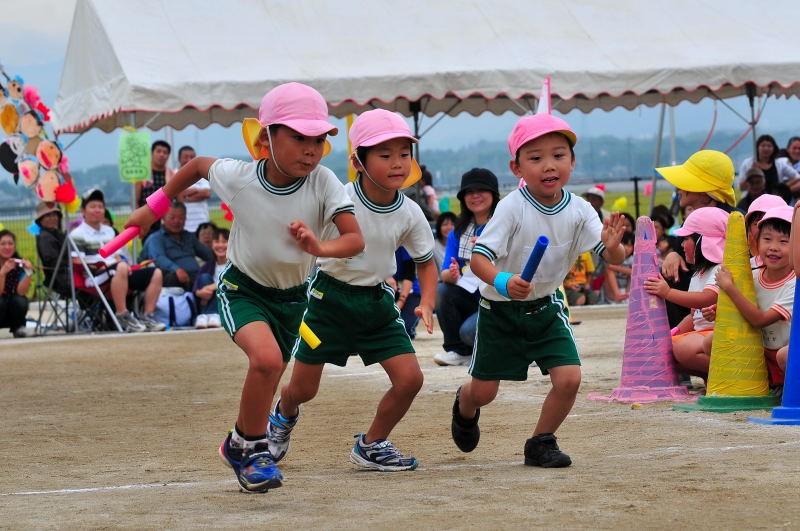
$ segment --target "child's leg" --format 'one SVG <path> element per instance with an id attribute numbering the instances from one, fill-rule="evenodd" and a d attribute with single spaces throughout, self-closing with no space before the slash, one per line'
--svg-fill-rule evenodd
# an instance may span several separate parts
<path id="1" fill-rule="evenodd" d="M 235 333 L 234 340 L 247 355 L 249 361 L 247 374 L 243 386 L 237 424 L 243 435 L 250 437 L 265 436 L 268 422 L 268 411 L 286 365 L 283 361 L 280 349 L 271 329 L 264 321 L 250 322 Z"/>
<path id="2" fill-rule="evenodd" d="M 379 403 L 375 417 L 364 438 L 367 443 L 380 439 L 386 439 L 392 430 L 407 412 L 422 386 L 424 377 L 421 371 L 415 354 L 408 353 L 396 356 L 380 362 L 390 379 L 391 386 L 384 395 Z"/>
<path id="3" fill-rule="evenodd" d="M 776 360 L 779 367 L 785 372 L 787 364 L 789 347 L 788 346 L 781 347 L 778 351 L 776 355 Z"/>
<path id="4" fill-rule="evenodd" d="M 473 419 L 479 408 L 492 402 L 496 396 L 499 389 L 500 382 L 496 380 L 489 381 L 485 380 L 480 380 L 473 377 L 469 382 L 461 387 L 459 402 L 459 413 L 462 418 L 466 420 Z"/>
<path id="5" fill-rule="evenodd" d="M 543 403 L 539 419 L 534 431 L 534 436 L 543 433 L 553 434 L 562 423 L 573 407 L 581 381 L 581 370 L 579 365 L 564 365 L 548 369 L 552 386 Z"/>
<path id="6" fill-rule="evenodd" d="M 708 373 L 710 364 L 710 356 L 705 352 L 706 344 L 706 337 L 702 334 L 697 333 L 687 335 L 673 343 L 673 353 L 676 360 L 684 367 L 689 370 L 699 373 Z"/>
<path id="7" fill-rule="evenodd" d="M 315 397 L 318 391 L 321 378 L 324 367 L 324 364 L 308 364 L 298 360 L 295 360 L 289 383 L 284 386 L 281 391 L 279 409 L 279 413 L 287 418 L 292 418 L 298 415 L 300 405 L 309 401 Z"/>

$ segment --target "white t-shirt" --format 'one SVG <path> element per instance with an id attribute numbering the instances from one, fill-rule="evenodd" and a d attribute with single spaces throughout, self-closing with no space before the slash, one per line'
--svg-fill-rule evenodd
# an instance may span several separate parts
<path id="1" fill-rule="evenodd" d="M 546 206 L 536 200 L 525 187 L 517 189 L 501 200 L 473 249 L 473 254 L 478 253 L 490 259 L 499 270 L 516 274 L 521 273 L 539 236 L 544 235 L 549 239 L 549 244 L 532 281 L 532 290 L 527 299 L 532 300 L 553 294 L 562 283 L 572 265 L 581 253 L 592 251 L 599 255 L 606 249 L 601 240 L 602 223 L 597 213 L 587 201 L 565 190 L 561 200 L 553 206 Z M 481 283 L 481 294 L 489 300 L 508 301 L 491 285 Z"/>
<path id="2" fill-rule="evenodd" d="M 702 273 L 696 274 L 692 276 L 688 290 L 690 292 L 701 292 L 707 289 L 714 291 L 715 293 L 719 293 L 719 289 L 716 283 L 716 275 L 721 265 L 716 265 Z M 695 331 L 709 330 L 714 328 L 714 323 L 707 320 L 703 317 L 701 308 L 695 308 L 693 311 L 693 322 Z"/>
<path id="3" fill-rule="evenodd" d="M 434 237 L 429 225 L 419 205 L 408 199 L 403 193 L 397 193 L 395 201 L 389 205 L 378 205 L 371 202 L 366 196 L 358 180 L 345 185 L 344 190 L 355 206 L 355 214 L 365 241 L 365 249 L 359 254 L 351 258 L 318 258 L 318 264 L 321 270 L 342 282 L 358 286 L 376 286 L 396 272 L 395 250 L 403 246 L 416 264 L 433 259 Z M 329 225 L 323 233 L 323 239 L 331 239 L 339 236 L 338 230 L 335 225 Z"/>
<path id="4" fill-rule="evenodd" d="M 71 231 L 70 235 L 76 245 L 78 252 L 73 251 L 70 256 L 75 257 L 81 256 L 88 265 L 104 262 L 109 265 L 116 263 L 119 259 L 118 255 L 112 255 L 104 259 L 99 254 L 99 249 L 104 245 L 115 237 L 115 233 L 112 228 L 102 223 L 97 230 L 84 221 Z M 88 273 L 84 271 L 83 276 L 85 277 L 87 286 L 101 285 L 110 278 L 109 273 L 104 271 L 94 276 L 94 281 Z"/>
<path id="5" fill-rule="evenodd" d="M 206 200 L 192 202 L 188 201 L 185 202 L 186 210 L 186 215 L 185 230 L 195 233 L 199 224 L 210 221 L 208 203 Z M 210 189 L 210 183 L 205 179 L 201 179 L 188 189 L 206 190 Z"/>
<path id="6" fill-rule="evenodd" d="M 764 279 L 764 269 L 753 270 L 753 277 L 758 305 L 763 312 L 773 308 L 782 318 L 771 325 L 765 326 L 761 330 L 764 348 L 776 350 L 789 344 L 796 278 L 794 272 L 790 271 L 788 275 L 779 281 L 771 283 Z"/>
<path id="7" fill-rule="evenodd" d="M 341 183 L 330 169 L 319 165 L 307 176 L 286 187 L 276 187 L 266 180 L 266 160 L 247 162 L 231 159 L 219 159 L 210 167 L 208 178 L 215 193 L 230 207 L 234 217 L 228 248 L 228 258 L 233 265 L 259 284 L 276 289 L 287 289 L 305 283 L 316 259 L 300 249 L 287 229 L 292 220 L 302 220 L 318 237 L 339 213 L 354 212 L 353 202 L 348 198 Z"/>

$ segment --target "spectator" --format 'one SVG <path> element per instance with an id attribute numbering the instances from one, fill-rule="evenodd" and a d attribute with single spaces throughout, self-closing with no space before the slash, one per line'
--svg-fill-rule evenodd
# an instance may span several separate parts
<path id="1" fill-rule="evenodd" d="M 796 171 L 800 172 L 800 137 L 794 136 L 789 139 L 786 149 L 785 148 L 787 161 Z"/>
<path id="2" fill-rule="evenodd" d="M 216 291 L 220 276 L 227 262 L 227 252 L 230 233 L 229 229 L 217 229 L 214 234 L 211 246 L 215 260 L 207 262 L 200 267 L 193 288 L 194 293 L 198 302 L 198 313 L 195 324 L 195 328 L 216 328 L 221 327 L 221 321 L 217 309 Z"/>
<path id="3" fill-rule="evenodd" d="M 622 221 L 626 232 L 631 232 L 635 234 L 636 228 L 636 221 L 633 216 L 629 213 L 625 212 L 621 212 L 620 214 L 623 219 Z"/>
<path id="4" fill-rule="evenodd" d="M 210 249 L 213 249 L 212 244 L 216 233 L 219 229 L 213 222 L 204 222 L 199 225 L 194 232 L 198 241 Z"/>
<path id="5" fill-rule="evenodd" d="M 147 197 L 160 188 L 171 178 L 172 174 L 167 165 L 171 151 L 170 144 L 162 140 L 156 140 L 151 147 L 151 180 L 142 182 L 143 181 L 135 182 L 135 191 L 136 205 L 143 206 Z M 146 237 L 155 232 L 160 226 L 160 221 L 155 221 L 146 235 L 142 235 L 142 239 L 146 239 Z"/>
<path id="6" fill-rule="evenodd" d="M 480 295 L 479 291 L 480 281 L 469 267 L 473 247 L 493 213 L 500 199 L 497 178 L 490 170 L 481 168 L 473 168 L 462 176 L 460 189 L 457 196 L 461 206 L 461 211 L 455 227 L 448 237 L 437 295 L 437 318 L 443 334 L 443 347 L 445 352 L 434 355 L 434 361 L 440 365 L 467 365 L 471 359 L 472 347 L 474 343 Z"/>
<path id="7" fill-rule="evenodd" d="M 165 287 L 180 287 L 187 291 L 191 290 L 199 270 L 198 258 L 203 262 L 214 261 L 214 255 L 210 248 L 200 243 L 195 235 L 185 230 L 186 209 L 184 204 L 174 200 L 169 210 L 162 220 L 162 227 L 145 241 L 143 255 L 147 258 L 153 259 L 157 267 L 163 271 Z"/>
<path id="8" fill-rule="evenodd" d="M 743 161 L 740 167 L 739 174 L 741 181 L 739 185 L 740 189 L 749 193 L 748 183 L 746 179 L 747 171 L 752 167 L 760 168 L 764 172 L 766 193 L 780 195 L 791 192 L 800 192 L 800 174 L 793 168 L 786 158 L 778 158 L 779 148 L 774 138 L 770 135 L 761 135 L 756 142 L 756 157 L 749 157 Z"/>
<path id="9" fill-rule="evenodd" d="M 441 282 L 441 274 L 447 240 L 450 232 L 455 228 L 455 224 L 457 220 L 457 216 L 452 212 L 442 212 L 438 217 L 435 226 L 434 234 L 435 238 L 434 251 L 434 259 L 437 269 L 438 278 Z"/>
<path id="10" fill-rule="evenodd" d="M 13 232 L 6 230 L 0 230 L 0 285 L 3 289 L 0 293 L 0 328 L 9 328 L 14 337 L 27 337 L 26 329 L 27 313 L 29 304 L 26 295 L 31 285 L 32 273 L 32 265 L 27 259 L 23 259 L 17 252 L 16 245 L 16 238 Z"/>
<path id="11" fill-rule="evenodd" d="M 610 215 L 608 211 L 602 208 L 605 201 L 605 194 L 604 185 L 596 185 L 589 187 L 583 195 L 584 199 L 588 201 L 599 215 L 601 220 L 607 219 Z"/>
<path id="12" fill-rule="evenodd" d="M 391 279 L 395 287 L 395 303 L 400 310 L 401 317 L 404 323 L 406 332 L 411 339 L 415 339 L 417 325 L 420 318 L 414 314 L 414 309 L 420 304 L 421 298 L 421 291 L 416 273 L 416 266 L 413 260 L 404 247 L 399 247 L 395 253 L 395 257 L 397 270 L 393 278 Z"/>
<path id="13" fill-rule="evenodd" d="M 182 202 L 186 205 L 186 218 L 185 229 L 190 232 L 196 233 L 200 225 L 210 221 L 208 200 L 211 196 L 210 184 L 207 179 L 201 179 L 178 196 L 178 200 Z M 182 146 L 178 152 L 179 169 L 196 157 L 196 151 L 190 146 Z M 209 242 L 213 235 L 213 231 L 209 238 Z"/>
<path id="14" fill-rule="evenodd" d="M 421 175 L 422 189 L 422 193 L 425 201 L 433 217 L 430 221 L 437 218 L 440 214 L 439 205 L 439 201 L 436 190 L 433 185 L 433 177 L 430 171 L 426 167 L 425 165 L 421 165 L 422 177 Z"/>
<path id="15" fill-rule="evenodd" d="M 40 202 L 37 206 L 35 212 L 35 222 L 39 228 L 39 233 L 36 237 L 36 243 L 37 253 L 42 263 L 45 284 L 64 297 L 71 295 L 68 271 L 68 254 L 61 255 L 66 239 L 66 234 L 62 228 L 62 213 L 55 203 Z"/>
<path id="16" fill-rule="evenodd" d="M 563 283 L 564 288 L 568 303 L 571 306 L 592 305 L 597 303 L 599 299 L 599 293 L 592 289 L 590 281 L 595 268 L 590 251 L 580 255 L 569 271 Z"/>
<path id="17" fill-rule="evenodd" d="M 622 240 L 622 244 L 625 250 L 625 259 L 622 264 L 618 265 L 606 264 L 607 275 L 603 287 L 604 302 L 613 303 L 618 303 L 626 301 L 629 297 L 629 290 L 633 261 L 633 255 L 635 240 L 634 232 L 626 231 L 623 235 Z"/>
<path id="18" fill-rule="evenodd" d="M 162 272 L 154 268 L 143 268 L 133 269 L 117 253 L 104 259 L 98 254 L 99 249 L 115 237 L 114 231 L 103 223 L 105 211 L 104 195 L 101 190 L 93 189 L 83 197 L 81 204 L 82 223 L 70 232 L 78 252 L 88 265 L 89 271 L 84 271 L 79 256 L 73 253 L 73 264 L 80 269 L 87 287 L 102 289 L 105 284 L 109 282 L 111 297 L 115 308 L 117 321 L 125 332 L 161 331 L 166 327 L 156 320 L 154 314 L 155 308 L 162 286 Z M 144 314 L 139 318 L 127 308 L 127 296 L 129 290 L 144 292 Z"/>
<path id="19" fill-rule="evenodd" d="M 119 232 L 114 225 L 114 221 L 113 216 L 108 208 L 105 208 L 103 222 L 107 226 L 111 227 L 116 236 Z"/>

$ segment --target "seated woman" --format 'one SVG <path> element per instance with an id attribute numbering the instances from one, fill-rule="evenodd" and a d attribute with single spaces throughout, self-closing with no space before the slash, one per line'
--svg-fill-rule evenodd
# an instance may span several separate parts
<path id="1" fill-rule="evenodd" d="M 2 289 L 0 296 L 0 328 L 8 327 L 15 337 L 26 337 L 26 320 L 29 303 L 26 295 L 31 285 L 32 273 L 32 266 L 29 261 L 20 257 L 16 248 L 16 238 L 13 232 L 6 230 L 0 230 L 0 285 Z"/>
<path id="2" fill-rule="evenodd" d="M 41 261 L 45 277 L 44 281 L 47 286 L 63 296 L 70 296 L 70 284 L 68 272 L 68 263 L 70 259 L 67 250 L 63 251 L 66 234 L 61 227 L 62 223 L 62 214 L 59 208 L 53 203 L 40 202 L 37 206 L 35 212 L 35 222 L 39 229 L 39 233 L 36 237 L 36 245 L 37 253 Z"/>
<path id="3" fill-rule="evenodd" d="M 214 260 L 210 260 L 200 267 L 193 289 L 198 302 L 199 310 L 195 323 L 195 328 L 216 328 L 221 327 L 221 321 L 217 309 L 216 291 L 219 277 L 227 262 L 227 250 L 230 230 L 216 228 L 211 243 L 211 248 L 214 254 Z"/>

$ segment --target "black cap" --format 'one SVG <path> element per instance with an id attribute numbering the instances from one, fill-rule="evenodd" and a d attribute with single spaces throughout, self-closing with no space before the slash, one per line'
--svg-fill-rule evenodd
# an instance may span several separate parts
<path id="1" fill-rule="evenodd" d="M 100 189 L 94 188 L 91 189 L 82 196 L 81 207 L 83 210 L 90 201 L 100 201 L 105 204 L 103 192 Z"/>
<path id="2" fill-rule="evenodd" d="M 468 190 L 487 190 L 499 196 L 498 179 L 490 170 L 482 168 L 473 168 L 462 175 L 460 190 L 457 194 L 457 199 L 462 200 L 464 193 Z"/>

